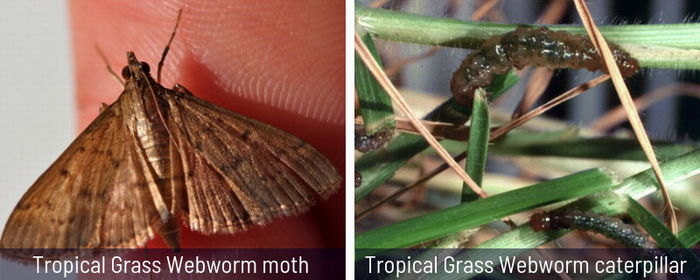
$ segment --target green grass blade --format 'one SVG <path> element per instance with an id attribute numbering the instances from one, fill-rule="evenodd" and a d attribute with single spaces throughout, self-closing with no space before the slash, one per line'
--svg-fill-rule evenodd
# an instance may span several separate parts
<path id="1" fill-rule="evenodd" d="M 463 21 L 445 18 L 433 17 L 404 13 L 395 11 L 371 8 L 357 5 L 355 15 L 358 24 L 376 37 L 388 40 L 429 45 L 438 45 L 473 49 L 478 47 L 482 44 L 491 36 L 509 32 L 520 26 L 530 26 L 532 25 L 491 23 Z M 620 45 L 634 57 L 639 60 L 642 67 L 651 67 L 681 69 L 700 69 L 700 59 L 687 59 L 699 57 L 700 51 L 700 35 L 697 31 L 700 27 L 699 23 L 685 23 L 681 24 L 629 25 L 598 26 L 608 42 Z M 547 25 L 551 30 L 563 30 L 570 33 L 587 34 L 582 26 L 560 26 Z"/>
<path id="2" fill-rule="evenodd" d="M 365 131 L 368 135 L 372 135 L 377 132 L 383 129 L 388 129 L 393 130 L 396 125 L 391 99 L 356 53 L 355 54 L 355 84 L 364 124 Z M 380 67 L 382 65 L 378 52 L 372 38 L 369 33 L 364 33 L 361 38 L 364 43 L 371 52 L 373 57 Z"/>
<path id="3" fill-rule="evenodd" d="M 356 248 L 363 249 L 371 249 L 361 251 L 368 254 L 394 248 L 403 248 L 445 236 L 449 234 L 483 225 L 506 216 L 539 206 L 587 195 L 609 189 L 616 183 L 613 177 L 605 171 L 598 169 L 592 169 L 549 181 L 544 182 L 528 187 L 515 190 L 435 212 L 358 234 L 355 239 Z M 355 259 L 362 259 L 363 255 L 357 254 Z"/>
<path id="4" fill-rule="evenodd" d="M 644 228 L 657 243 L 660 248 L 680 248 L 666 251 L 668 255 L 677 261 L 685 261 L 688 263 L 684 266 L 689 269 L 686 273 L 695 279 L 700 279 L 700 260 L 678 240 L 674 234 L 651 213 L 634 199 L 628 196 L 628 208 L 626 212 L 630 214 L 637 223 Z"/>
<path id="5" fill-rule="evenodd" d="M 678 238 L 681 243 L 682 244 L 686 247 L 688 248 L 693 246 L 697 243 L 700 242 L 700 221 L 696 222 L 679 233 Z"/>
<path id="6" fill-rule="evenodd" d="M 561 138 L 560 133 L 552 132 L 532 132 L 524 133 L 510 133 L 495 143 L 490 149 L 492 153 L 500 155 L 529 156 L 549 156 L 579 158 L 647 161 L 647 157 L 639 146 L 637 139 L 623 139 L 610 137 L 588 138 L 577 136 Z M 662 161 L 677 157 L 693 150 L 693 146 L 665 141 L 652 141 L 657 158 Z"/>
<path id="7" fill-rule="evenodd" d="M 600 193 L 588 196 L 566 206 L 584 210 L 590 210 L 596 213 L 603 213 L 609 215 L 613 215 L 628 211 L 633 208 L 629 202 L 639 198 L 656 190 L 655 179 L 651 169 L 648 169 L 624 180 L 619 184 L 611 189 L 613 192 Z M 476 249 L 504 249 L 497 252 L 492 250 L 475 250 L 471 253 L 459 255 L 454 259 L 464 261 L 489 260 L 496 261 L 501 255 L 518 255 L 526 251 L 557 239 L 572 231 L 570 230 L 562 230 L 542 232 L 534 232 L 527 223 L 506 232 L 479 245 Z M 700 149 L 662 163 L 661 167 L 668 186 L 672 185 L 700 173 Z M 700 225 L 696 224 L 682 231 L 677 242 L 688 245 L 692 244 L 700 238 Z M 436 275 L 427 275 L 427 279 L 456 279 L 454 275 L 434 274 Z M 634 218 L 643 223 L 654 221 L 663 227 L 659 221 L 636 214 Z M 667 245 L 674 243 L 673 238 L 665 238 L 661 240 L 670 240 L 669 244 L 661 243 Z M 461 279 L 468 279 L 470 275 L 460 274 Z M 630 194 L 629 199 L 625 199 L 625 193 Z M 617 278 L 622 276 L 614 275 L 609 277 Z M 670 233 L 662 233 L 662 235 L 666 236 Z M 640 211 L 631 211 L 638 214 Z"/>
<path id="8" fill-rule="evenodd" d="M 482 89 L 476 89 L 473 105 L 473 109 L 471 121 L 469 141 L 467 145 L 467 158 L 465 171 L 477 185 L 482 186 L 484 172 L 489 142 L 490 120 L 490 116 L 488 110 L 488 101 L 486 98 L 486 92 Z M 472 191 L 466 183 L 463 183 L 461 202 L 463 203 L 479 199 L 478 195 Z"/>
<path id="9" fill-rule="evenodd" d="M 384 148 L 366 153 L 357 160 L 355 166 L 357 171 L 361 174 L 363 181 L 361 186 L 355 189 L 355 201 L 360 200 L 370 192 L 393 176 L 397 169 L 407 162 L 412 157 L 424 150 L 429 146 L 421 136 L 407 133 L 400 133 L 384 146 Z M 468 120 L 471 114 L 471 108 L 466 108 L 457 103 L 452 97 L 423 118 L 427 120 L 459 124 L 463 124 Z M 493 93 L 495 99 L 520 80 L 514 72 L 510 72 L 509 74 L 505 75 L 496 76 L 493 83 L 486 90 Z"/>
<path id="10" fill-rule="evenodd" d="M 661 164 L 661 170 L 667 185 L 670 186 L 700 173 L 700 149 L 696 149 L 667 162 Z M 620 185 L 615 188 L 616 192 L 622 194 L 626 194 L 636 199 L 640 198 L 658 190 L 658 183 L 651 169 L 648 169 L 633 176 L 626 178 Z"/>
<path id="11" fill-rule="evenodd" d="M 626 212 L 642 227 L 650 234 L 657 243 L 660 248 L 670 248 L 683 247 L 683 246 L 673 233 L 665 226 L 652 214 L 634 199 L 628 196 L 628 206 L 625 212 Z M 698 267 L 700 267 L 700 263 L 698 263 Z"/>

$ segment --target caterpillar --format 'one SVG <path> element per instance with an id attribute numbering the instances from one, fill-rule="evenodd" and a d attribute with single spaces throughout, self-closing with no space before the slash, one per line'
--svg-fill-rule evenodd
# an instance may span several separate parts
<path id="1" fill-rule="evenodd" d="M 362 176 L 356 169 L 355 171 L 355 188 L 359 188 L 362 184 Z"/>
<path id="2" fill-rule="evenodd" d="M 363 135 L 359 133 L 356 128 L 355 145 L 355 149 L 359 151 L 365 153 L 377 149 L 383 145 L 391 139 L 393 135 L 393 131 L 389 129 L 383 129 L 379 131 L 372 135 Z"/>
<path id="3" fill-rule="evenodd" d="M 657 245 L 651 240 L 648 235 L 639 230 L 636 226 L 632 225 L 626 224 L 620 219 L 600 214 L 593 213 L 589 211 L 582 211 L 575 209 L 566 209 L 549 212 L 534 214 L 531 218 L 529 224 L 534 231 L 543 231 L 561 229 L 575 229 L 585 231 L 590 231 L 601 234 L 616 241 L 624 246 L 628 248 L 649 249 L 656 249 Z"/>
<path id="4" fill-rule="evenodd" d="M 366 135 L 363 129 L 356 128 L 355 137 L 355 149 L 363 153 L 366 153 L 372 150 L 378 149 L 391 139 L 393 136 L 393 130 L 389 129 L 382 129 L 372 135 Z M 362 182 L 362 177 L 360 173 L 355 169 L 355 187 L 357 188 L 361 186 Z"/>
<path id="5" fill-rule="evenodd" d="M 480 87 L 485 87 L 491 84 L 494 75 L 505 74 L 513 68 L 521 69 L 528 65 L 556 68 L 586 69 L 590 71 L 601 71 L 608 73 L 605 65 L 589 37 L 583 35 L 571 34 L 564 31 L 553 31 L 545 27 L 536 28 L 520 27 L 513 31 L 504 34 L 492 36 L 479 48 L 470 53 L 463 61 L 453 76 L 451 82 L 451 91 L 456 100 L 462 105 L 471 107 L 474 91 Z M 639 62 L 617 46 L 610 44 L 610 48 L 623 77 L 631 77 L 639 67 Z"/>

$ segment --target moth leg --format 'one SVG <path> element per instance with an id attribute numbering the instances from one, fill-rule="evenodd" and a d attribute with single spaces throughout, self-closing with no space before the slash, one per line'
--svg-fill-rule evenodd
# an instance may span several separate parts
<path id="1" fill-rule="evenodd" d="M 188 95 L 193 96 L 193 94 L 183 86 L 179 84 L 175 84 L 174 89 L 174 90 Z"/>
<path id="2" fill-rule="evenodd" d="M 104 111 L 109 105 L 103 102 L 100 105 L 99 109 L 99 113 L 105 112 Z"/>

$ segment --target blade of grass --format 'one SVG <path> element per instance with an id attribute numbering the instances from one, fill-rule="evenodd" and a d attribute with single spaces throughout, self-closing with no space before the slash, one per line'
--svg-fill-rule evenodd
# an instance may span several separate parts
<path id="1" fill-rule="evenodd" d="M 481 186 L 482 184 L 489 142 L 490 118 L 488 110 L 488 102 L 486 98 L 486 92 L 480 88 L 475 93 L 471 121 L 469 141 L 467 145 L 467 153 L 468 157 L 466 163 L 465 170 L 470 177 L 475 181 L 477 185 Z M 476 200 L 478 197 L 465 183 L 463 186 L 461 201 L 463 203 Z"/>
<path id="2" fill-rule="evenodd" d="M 656 242 L 660 248 L 674 248 L 683 247 L 683 246 L 673 233 L 672 233 L 651 213 L 634 199 L 628 196 L 627 199 L 627 209 L 624 211 L 629 214 L 641 227 L 643 227 Z M 700 268 L 700 263 L 698 263 L 698 268 Z"/>
<path id="3" fill-rule="evenodd" d="M 355 201 L 360 200 L 373 190 L 392 176 L 398 168 L 404 164 L 411 158 L 429 146 L 421 136 L 405 133 L 401 133 L 395 137 L 382 149 L 369 152 L 360 157 L 356 162 L 355 166 L 357 171 L 362 175 L 363 181 L 361 186 L 355 190 Z M 468 120 L 471 114 L 471 108 L 466 108 L 457 103 L 452 97 L 429 114 L 423 119 L 427 120 L 458 124 L 463 124 Z M 493 94 L 492 98 L 497 98 L 520 80 L 515 73 L 512 72 L 506 75 L 495 76 L 493 84 L 486 89 Z"/>
<path id="4" fill-rule="evenodd" d="M 637 139 L 623 139 L 612 137 L 589 138 L 578 136 L 561 139 L 557 134 L 538 132 L 521 133 L 511 133 L 500 139 L 490 147 L 490 152 L 500 155 L 525 156 L 546 156 L 580 158 L 620 160 L 646 161 L 647 157 L 639 146 Z M 662 161 L 677 157 L 693 150 L 693 146 L 665 141 L 652 141 L 658 159 Z M 443 144 L 449 150 L 459 150 L 459 143 L 453 148 L 449 140 Z"/>
<path id="5" fill-rule="evenodd" d="M 559 238 L 570 232 L 572 230 L 563 230 L 536 232 L 532 230 L 528 224 L 524 224 L 506 232 L 479 245 L 474 249 L 502 249 L 497 251 L 491 250 L 474 250 L 468 254 L 463 254 L 455 257 L 455 261 L 498 260 L 498 256 L 509 255 L 517 255 Z M 604 213 L 608 215 L 613 215 L 628 211 L 630 202 L 656 190 L 653 170 L 649 169 L 627 178 L 623 182 L 612 188 L 614 192 L 623 196 L 630 195 L 629 199 L 621 199 L 621 196 L 610 193 L 595 194 L 581 199 L 567 206 L 583 210 L 590 210 L 597 213 Z M 685 180 L 700 173 L 700 149 L 699 149 L 663 163 L 661 166 L 669 185 Z M 679 236 L 680 243 L 689 245 L 694 241 L 700 238 L 700 222 L 681 232 Z M 462 279 L 467 278 L 471 275 L 461 274 L 457 275 L 451 274 L 446 275 L 440 274 L 426 275 L 427 279 L 454 279 L 458 276 Z"/>
<path id="6" fill-rule="evenodd" d="M 535 25 L 510 24 L 462 21 L 448 18 L 430 17 L 387 10 L 370 8 L 357 5 L 355 16 L 358 23 L 374 37 L 388 40 L 429 45 L 437 45 L 473 49 L 478 47 L 486 41 L 490 36 L 509 32 L 520 26 L 537 26 Z M 603 26 L 599 28 L 609 42 L 619 45 L 640 61 L 641 67 L 649 67 L 679 69 L 700 69 L 700 37 L 697 32 L 700 27 L 700 23 L 684 23 L 680 24 L 628 25 Z M 587 34 L 582 26 L 546 25 L 553 30 L 561 30 L 576 34 Z"/>
<path id="7" fill-rule="evenodd" d="M 678 239 L 684 246 L 688 248 L 693 246 L 697 244 L 696 243 L 700 242 L 700 221 L 696 222 L 679 233 L 678 238 Z"/>
<path id="8" fill-rule="evenodd" d="M 653 104 L 663 99 L 680 96 L 688 96 L 700 99 L 700 85 L 689 83 L 678 82 L 656 88 L 650 92 L 647 92 L 634 100 L 635 106 L 638 110 L 643 111 L 650 107 Z M 623 106 L 619 106 L 610 110 L 597 120 L 589 125 L 589 128 L 599 131 L 607 131 L 623 122 L 627 120 Z"/>
<path id="9" fill-rule="evenodd" d="M 374 151 L 367 154 L 357 160 L 356 165 L 357 170 L 362 174 L 364 180 L 362 186 L 356 189 L 356 202 L 363 197 L 380 184 L 392 176 L 397 169 L 416 152 L 427 147 L 422 140 L 413 136 L 402 134 L 387 145 L 386 149 L 382 151 Z M 490 136 L 491 141 L 501 136 L 525 122 L 532 119 L 552 107 L 557 105 L 606 80 L 608 76 L 604 75 L 580 85 L 572 89 L 552 100 L 532 111 L 518 118 L 495 130 Z M 399 196 L 403 192 L 428 180 L 448 168 L 446 163 L 431 171 L 414 182 L 410 184 L 405 188 L 386 198 L 356 216 L 356 221 L 366 216 L 379 205 Z M 446 113 L 433 114 L 436 116 L 448 116 L 457 115 L 448 110 L 438 110 L 434 112 L 448 112 Z M 504 85 L 495 89 L 498 90 L 494 94 L 494 99 L 507 88 L 504 81 Z M 499 79 L 504 77 L 502 76 L 496 76 L 492 85 L 486 89 L 487 91 L 501 84 L 496 82 Z M 466 158 L 466 151 L 456 156 L 453 160 L 458 161 Z M 463 108 L 451 98 L 446 104 L 450 104 L 459 108 Z M 406 139 L 412 139 L 413 143 L 406 145 L 400 144 Z M 401 161 L 392 161 L 388 160 L 401 157 Z M 405 148 L 408 150 L 399 152 L 400 148 Z M 509 76 L 505 77 L 507 83 Z M 451 108 L 446 105 L 445 108 Z M 512 81 L 516 79 L 509 79 Z"/>
<path id="10" fill-rule="evenodd" d="M 357 52 L 375 77 L 379 80 L 381 85 L 387 92 L 393 101 L 408 118 L 416 129 L 420 132 L 421 136 L 433 147 L 440 156 L 474 192 L 483 198 L 488 196 L 459 166 L 454 159 L 450 156 L 413 113 L 407 103 L 393 86 L 386 75 L 374 62 L 371 58 L 371 55 L 357 33 L 355 33 L 355 47 Z"/>
<path id="11" fill-rule="evenodd" d="M 387 129 L 393 130 L 396 125 L 392 103 L 390 98 L 374 77 L 366 66 L 355 52 L 355 83 L 356 91 L 360 105 L 360 109 L 363 120 L 365 130 L 368 135 L 372 135 L 381 130 Z M 381 62 L 375 45 L 370 35 L 367 33 L 361 36 L 363 41 L 372 55 L 376 63 L 381 66 Z M 356 29 L 360 33 L 363 29 Z"/>
<path id="12" fill-rule="evenodd" d="M 468 261 L 483 260 L 497 260 L 500 255 L 518 255 L 526 251 L 559 238 L 572 231 L 566 230 L 535 232 L 528 224 L 524 224 L 491 239 L 479 245 L 475 249 L 504 249 L 497 252 L 490 250 L 477 250 L 473 253 L 457 256 L 454 260 Z M 614 215 L 629 210 L 629 202 L 646 195 L 656 190 L 653 171 L 649 169 L 627 178 L 613 188 L 614 192 L 620 194 L 626 194 L 630 195 L 630 200 L 621 200 L 619 195 L 601 194 L 588 196 L 568 206 L 582 210 L 590 210 L 597 213 L 604 213 L 608 215 Z M 700 149 L 699 149 L 663 163 L 661 167 L 670 186 L 700 173 Z M 679 233 L 679 239 L 682 235 L 686 239 L 681 241 L 682 244 L 689 244 L 696 239 L 700 239 L 700 225 L 695 225 Z M 453 279 L 454 275 L 432 275 L 428 275 L 429 279 Z M 460 274 L 461 278 L 469 275 Z"/>
<path id="13" fill-rule="evenodd" d="M 403 165 L 412 157 L 429 147 L 428 143 L 419 135 L 404 133 L 400 133 L 389 142 L 382 149 L 371 151 L 361 156 L 355 163 L 355 167 L 362 177 L 362 185 L 355 189 L 355 202 L 363 198 L 377 187 L 393 176 L 397 169 Z M 464 108 L 451 98 L 434 110 L 435 114 L 430 114 L 424 119 L 438 119 L 441 121 L 453 123 L 463 123 L 467 121 L 471 113 L 471 109 L 468 110 L 468 114 L 464 112 Z"/>
<path id="14" fill-rule="evenodd" d="M 672 185 L 700 173 L 700 148 L 668 161 L 661 164 L 661 169 L 668 185 Z M 658 190 L 657 180 L 652 169 L 647 169 L 623 180 L 621 184 L 615 187 L 615 191 L 620 194 L 625 194 L 637 199 L 647 195 Z"/>
<path id="15" fill-rule="evenodd" d="M 674 233 L 667 228 L 651 213 L 634 199 L 628 196 L 628 206 L 627 213 L 654 238 L 660 248 L 674 248 L 670 250 L 666 250 L 666 253 L 676 261 L 680 261 L 682 260 L 687 262 L 688 274 L 695 279 L 700 279 L 700 260 L 677 239 Z"/>
<path id="16" fill-rule="evenodd" d="M 618 96 L 627 113 L 628 118 L 637 138 L 646 154 L 658 181 L 665 205 L 665 222 L 674 234 L 677 234 L 678 230 L 677 220 L 672 202 L 666 188 L 662 172 L 655 154 L 638 113 L 635 107 L 629 91 L 626 86 L 610 49 L 605 39 L 597 28 L 595 23 L 584 1 L 582 0 L 574 0 L 575 5 L 585 27 L 598 53 L 600 53 L 612 78 Z"/>
<path id="17" fill-rule="evenodd" d="M 506 216 L 539 206 L 560 201 L 574 198 L 610 189 L 616 182 L 610 174 L 600 169 L 592 169 L 505 193 L 452 207 L 386 226 L 361 233 L 356 235 L 355 240 L 356 248 L 370 250 L 361 250 L 365 254 L 375 253 L 394 248 L 404 248 L 460 231 L 476 227 Z M 364 255 L 356 254 L 356 259 L 362 259 Z"/>
<path id="18" fill-rule="evenodd" d="M 454 257 L 455 261 L 472 262 L 477 260 L 484 261 L 491 261 L 497 266 L 502 256 L 516 256 L 543 244 L 559 238 L 573 231 L 569 229 L 543 232 L 534 232 L 527 223 L 516 228 L 485 242 L 478 246 L 474 250 L 466 251 Z M 657 220 L 645 209 L 630 197 L 625 198 L 610 192 L 598 194 L 593 194 L 563 207 L 584 210 L 590 210 L 596 213 L 603 213 L 607 215 L 614 215 L 625 212 L 630 214 L 637 221 L 649 221 L 646 223 L 640 223 L 640 225 L 646 225 L 645 230 L 651 230 L 652 235 L 659 234 L 661 247 L 680 244 L 673 234 Z M 677 251 L 671 251 L 676 260 L 686 260 L 689 273 L 695 279 L 700 279 L 699 271 L 700 265 L 693 253 L 682 249 L 680 256 Z M 426 275 L 424 279 L 467 279 L 477 275 L 477 273 L 469 274 L 459 274 L 458 278 L 452 274 L 437 273 Z M 611 275 L 606 275 L 605 279 L 625 279 L 623 275 Z M 484 250 L 486 249 L 499 249 L 497 250 Z"/>
<path id="19" fill-rule="evenodd" d="M 490 134 L 489 140 L 492 141 L 504 135 L 509 131 L 532 119 L 552 107 L 573 97 L 590 88 L 599 84 L 607 79 L 607 74 L 580 85 L 572 89 L 552 100 L 532 111 L 520 117 L 509 122 L 503 126 L 498 128 L 494 132 Z M 428 180 L 443 171 L 447 169 L 447 164 L 442 164 L 442 165 L 429 172 L 422 176 L 415 182 L 409 185 L 411 187 L 416 186 Z M 457 155 L 454 159 L 458 162 L 466 157 L 466 152 Z M 401 190 L 402 192 L 406 190 Z"/>

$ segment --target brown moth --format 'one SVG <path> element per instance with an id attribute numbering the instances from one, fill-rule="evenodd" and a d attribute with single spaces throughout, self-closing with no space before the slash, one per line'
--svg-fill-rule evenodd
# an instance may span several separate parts
<path id="1" fill-rule="evenodd" d="M 305 211 L 314 203 L 317 196 L 325 199 L 341 187 L 341 177 L 335 168 L 320 152 L 301 140 L 279 129 L 251 119 L 196 97 L 180 84 L 168 90 L 151 77 L 149 64 L 138 60 L 133 52 L 127 52 L 127 65 L 122 71 L 124 90 L 114 103 L 100 110 L 100 114 L 38 179 L 23 196 L 9 218 L 0 241 L 0 248 L 13 257 L 27 260 L 38 254 L 47 259 L 63 258 L 80 250 L 81 254 L 98 253 L 101 249 L 142 247 L 158 233 L 171 248 L 180 248 L 180 223 L 186 224 L 193 230 L 205 234 L 225 233 L 232 234 L 254 225 L 262 225 L 276 217 L 296 215 Z M 167 53 L 166 47 L 158 67 L 158 72 Z"/>

